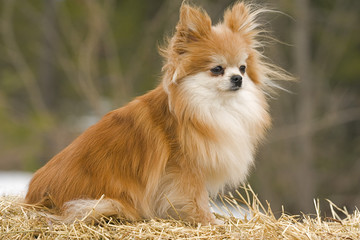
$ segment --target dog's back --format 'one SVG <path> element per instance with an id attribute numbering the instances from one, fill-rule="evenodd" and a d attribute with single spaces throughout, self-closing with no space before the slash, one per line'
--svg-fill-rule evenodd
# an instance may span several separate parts
<path id="1" fill-rule="evenodd" d="M 166 109 L 167 99 L 164 92 L 159 88 L 143 96 L 138 98 L 123 108 L 110 112 L 96 124 L 88 129 L 66 148 L 52 159 L 43 167 L 36 172 L 30 183 L 28 192 L 26 196 L 26 203 L 37 204 L 64 211 L 63 204 L 71 200 L 86 199 L 98 199 L 104 194 L 107 199 L 114 199 L 119 203 L 122 209 L 121 213 L 126 217 L 132 219 L 142 217 L 150 217 L 152 211 L 149 205 L 149 199 L 151 199 L 162 172 L 169 157 L 169 132 L 163 132 L 164 127 L 169 119 Z"/>

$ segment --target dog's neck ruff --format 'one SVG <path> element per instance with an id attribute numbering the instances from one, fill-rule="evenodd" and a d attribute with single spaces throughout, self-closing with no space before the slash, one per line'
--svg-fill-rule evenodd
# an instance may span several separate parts
<path id="1" fill-rule="evenodd" d="M 171 107 L 181 123 L 182 128 L 179 133 L 182 146 L 187 154 L 202 173 L 208 189 L 211 194 L 216 194 L 226 185 L 236 186 L 242 183 L 245 179 L 253 162 L 253 157 L 257 143 L 262 136 L 264 131 L 268 124 L 269 118 L 267 111 L 267 105 L 262 92 L 254 83 L 248 82 L 246 87 L 236 92 L 222 93 L 220 94 L 212 89 L 208 91 L 203 88 L 193 85 L 194 81 L 183 81 L 183 83 L 178 85 L 180 92 L 170 101 L 173 105 Z M 176 104 L 181 101 L 180 105 Z"/>

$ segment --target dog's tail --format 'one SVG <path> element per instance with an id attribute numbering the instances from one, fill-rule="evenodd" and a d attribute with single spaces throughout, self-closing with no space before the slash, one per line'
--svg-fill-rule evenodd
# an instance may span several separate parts
<path id="1" fill-rule="evenodd" d="M 134 220 L 138 219 L 137 213 L 133 212 L 129 212 L 129 209 L 124 207 L 118 200 L 104 198 L 104 194 L 99 200 L 84 199 L 72 200 L 65 203 L 62 208 L 61 214 L 57 215 L 51 215 L 45 214 L 48 218 L 55 221 L 59 221 L 65 223 L 72 223 L 75 221 L 82 221 L 86 222 L 99 221 L 103 217 L 112 217 L 117 219 L 126 217 L 126 219 L 130 220 Z"/>

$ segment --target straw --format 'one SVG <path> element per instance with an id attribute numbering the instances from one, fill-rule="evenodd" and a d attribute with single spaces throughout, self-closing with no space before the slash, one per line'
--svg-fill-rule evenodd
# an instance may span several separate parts
<path id="1" fill-rule="evenodd" d="M 98 223 L 89 223 L 80 219 L 70 224 L 51 221 L 44 213 L 47 209 L 37 208 L 21 203 L 21 197 L 0 197 L 0 239 L 355 239 L 360 239 L 360 213 L 357 208 L 352 214 L 345 208 L 338 207 L 328 199 L 332 215 L 331 217 L 322 218 L 319 201 L 314 201 L 316 215 L 288 215 L 283 211 L 280 217 L 276 218 L 271 210 L 269 202 L 263 205 L 250 186 L 243 186 L 244 194 L 231 195 L 221 198 L 223 206 L 216 206 L 230 212 L 229 206 L 246 214 L 242 220 L 231 216 L 216 216 L 225 222 L 220 225 L 191 225 L 184 221 L 156 219 L 132 222 L 124 220 L 109 218 L 102 218 Z M 91 211 L 95 211 L 95 206 Z"/>

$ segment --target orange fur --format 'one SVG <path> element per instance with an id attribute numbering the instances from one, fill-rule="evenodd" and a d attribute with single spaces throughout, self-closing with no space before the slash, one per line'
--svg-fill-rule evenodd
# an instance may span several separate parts
<path id="1" fill-rule="evenodd" d="M 84 132 L 67 147 L 36 172 L 30 183 L 26 199 L 27 203 L 38 204 L 57 209 L 62 213 L 62 220 L 69 221 L 87 216 L 87 212 L 92 210 L 98 213 L 91 216 L 112 215 L 133 219 L 171 216 L 192 222 L 217 223 L 210 211 L 208 203 L 208 194 L 215 194 L 226 185 L 236 185 L 244 181 L 252 162 L 256 146 L 271 123 L 263 88 L 272 76 L 281 74 L 271 69 L 263 62 L 261 54 L 254 47 L 258 45 L 255 18 L 259 11 L 254 11 L 242 3 L 237 3 L 225 13 L 224 22 L 212 27 L 210 17 L 202 10 L 183 3 L 180 12 L 180 19 L 175 33 L 162 53 L 165 59 L 163 81 L 157 88 L 144 95 L 137 98 L 125 106 L 107 114 L 96 124 Z M 197 83 L 197 79 L 216 82 L 216 78 L 210 74 L 210 69 L 219 64 L 235 69 L 242 60 L 247 66 L 245 87 L 237 92 L 218 91 L 209 87 L 205 88 Z M 216 98 L 212 99 L 206 97 L 216 91 Z M 102 195 L 106 196 L 93 206 Z"/>

